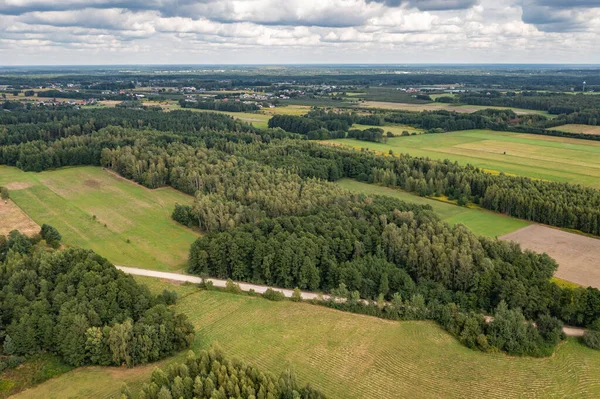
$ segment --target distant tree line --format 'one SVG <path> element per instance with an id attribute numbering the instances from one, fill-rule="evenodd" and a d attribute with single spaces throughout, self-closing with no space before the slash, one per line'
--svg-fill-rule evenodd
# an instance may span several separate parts
<path id="1" fill-rule="evenodd" d="M 76 72 L 66 69 L 59 72 L 55 69 L 39 70 L 29 73 L 18 72 L 6 73 L 3 77 L 3 83 L 13 87 L 36 87 L 57 84 L 66 85 L 75 81 L 84 89 L 112 90 L 134 88 L 134 81 L 146 86 L 182 87 L 193 86 L 209 90 L 230 89 L 244 87 L 269 87 L 276 91 L 282 82 L 295 82 L 288 87 L 303 87 L 307 85 L 349 85 L 371 87 L 412 87 L 420 85 L 455 85 L 458 81 L 467 87 L 488 88 L 504 87 L 519 90 L 541 90 L 570 91 L 572 87 L 579 88 L 582 82 L 587 81 L 589 90 L 600 90 L 600 81 L 596 68 L 557 68 L 533 73 L 531 68 L 510 68 L 478 69 L 464 68 L 459 71 L 420 71 L 416 73 L 399 74 L 384 68 L 366 68 L 358 67 L 351 70 L 345 67 L 332 73 L 331 69 L 308 74 L 303 72 L 290 69 L 274 73 L 254 70 L 246 72 L 235 71 L 191 73 L 184 71 L 173 70 L 166 76 L 160 77 L 150 69 L 133 73 L 111 70 Z"/>
<path id="2" fill-rule="evenodd" d="M 49 90 L 37 91 L 37 97 L 42 98 L 61 98 L 82 99 L 87 99 L 94 96 L 93 95 L 85 92 L 73 90 L 60 90 L 53 89 Z"/>
<path id="3" fill-rule="evenodd" d="M 353 124 L 378 125 L 382 125 L 383 121 L 381 117 L 374 115 L 362 115 L 354 113 L 327 111 L 323 109 L 315 109 L 302 116 L 279 114 L 272 117 L 268 123 L 268 128 L 280 128 L 286 131 L 305 135 L 310 139 L 321 139 L 342 138 L 346 137 L 347 133 Z"/>
<path id="4" fill-rule="evenodd" d="M 206 131 L 217 131 L 228 132 L 233 136 L 238 133 L 251 133 L 257 130 L 251 125 L 223 114 L 182 111 L 163 112 L 112 108 L 114 109 L 63 110 L 41 109 L 33 111 L 22 110 L 18 112 L 0 113 L 0 146 L 38 140 L 51 141 L 64 137 L 88 135 L 108 126 L 118 126 L 126 128 L 145 129 L 152 129 L 165 132 L 177 132 L 181 134 L 195 134 Z"/>
<path id="5" fill-rule="evenodd" d="M 594 109 L 585 109 L 568 114 L 562 114 L 551 120 L 542 115 L 532 114 L 520 115 L 509 109 L 486 109 L 470 113 L 462 113 L 446 110 L 416 112 L 408 111 L 377 111 L 369 115 L 334 111 L 314 110 L 303 116 L 285 115 L 276 115 L 269 120 L 269 128 L 280 128 L 288 132 L 299 133 L 312 140 L 318 140 L 342 138 L 353 138 L 366 141 L 381 142 L 386 136 L 375 134 L 360 134 L 358 130 L 350 127 L 355 124 L 382 126 L 386 123 L 407 125 L 422 129 L 429 133 L 440 133 L 463 130 L 484 129 L 499 131 L 506 131 L 591 140 L 600 140 L 600 136 L 587 134 L 557 131 L 551 128 L 570 123 L 597 125 L 600 120 L 600 108 Z M 595 96 L 583 96 L 587 98 Z"/>
<path id="6" fill-rule="evenodd" d="M 211 100 L 206 100 L 200 99 L 196 101 L 186 101 L 185 99 L 181 99 L 179 103 L 182 108 L 190 108 L 211 110 L 233 112 L 247 112 L 256 111 L 260 109 L 259 105 L 252 103 L 246 103 L 241 101 Z"/>
<path id="7" fill-rule="evenodd" d="M 380 128 L 368 128 L 363 130 L 357 129 L 352 129 L 348 131 L 347 137 L 350 138 L 367 141 L 375 142 L 379 143 L 385 140 L 385 138 L 393 136 L 392 134 L 387 134 L 389 135 L 384 134 L 384 130 Z"/>
<path id="8" fill-rule="evenodd" d="M 74 249 L 52 252 L 38 248 L 33 240 L 15 231 L 7 238 L 0 235 L 0 330 L 1 352 L 4 356 L 20 358 L 46 351 L 54 353 L 70 365 L 79 366 L 88 364 L 101 365 L 126 365 L 130 367 L 159 360 L 190 346 L 194 336 L 193 328 L 184 315 L 175 313 L 165 306 L 166 300 L 162 297 L 153 297 L 145 286 L 137 284 L 133 278 L 118 270 L 105 259 L 88 250 Z M 52 229 L 45 227 L 47 240 Z"/>
<path id="9" fill-rule="evenodd" d="M 455 98 L 459 103 L 487 106 L 502 106 L 546 111 L 551 114 L 557 115 L 564 114 L 570 114 L 587 110 L 600 110 L 600 98 L 594 95 L 558 93 L 553 92 L 526 91 L 517 93 L 511 91 L 504 93 L 497 91 L 479 91 L 460 94 Z"/>

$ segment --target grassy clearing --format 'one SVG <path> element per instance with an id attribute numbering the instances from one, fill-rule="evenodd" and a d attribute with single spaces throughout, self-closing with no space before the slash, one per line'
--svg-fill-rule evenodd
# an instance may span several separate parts
<path id="1" fill-rule="evenodd" d="M 271 302 L 264 299 L 218 292 L 196 291 L 189 294 L 190 286 L 170 286 L 183 296 L 176 308 L 189 315 L 197 330 L 197 338 L 193 346 L 194 350 L 206 348 L 215 343 L 222 347 L 225 353 L 277 373 L 289 365 L 295 369 L 301 383 L 309 382 L 332 398 L 383 398 L 400 397 L 423 398 L 467 398 L 483 397 L 506 398 L 529 397 L 568 397 L 591 398 L 600 396 L 600 352 L 587 349 L 574 339 L 570 339 L 558 348 L 554 356 L 542 359 L 510 357 L 500 354 L 487 354 L 467 349 L 432 322 L 394 322 L 337 311 L 315 305 L 289 302 Z M 14 399 L 35 398 L 105 398 L 118 396 L 121 381 L 126 381 L 133 391 L 148 379 L 154 365 L 133 369 L 92 367 L 77 369 L 15 396 Z M 152 284 L 156 290 L 168 285 L 156 280 Z M 185 356 L 181 354 L 161 364 Z M 139 278 L 145 283 L 149 278 Z"/>
<path id="2" fill-rule="evenodd" d="M 210 112 L 224 114 L 228 115 L 232 117 L 252 124 L 257 128 L 262 129 L 266 129 L 268 121 L 271 117 L 271 115 L 249 112 L 230 112 L 209 110 L 190 108 L 183 108 L 186 110 L 194 112 Z M 166 109 L 171 110 L 181 110 L 182 108 L 177 104 L 173 104 Z"/>
<path id="3" fill-rule="evenodd" d="M 430 94 L 429 96 L 434 100 L 441 97 L 449 97 L 453 98 L 456 97 L 456 94 L 452 93 L 440 93 L 436 94 Z"/>
<path id="4" fill-rule="evenodd" d="M 350 179 L 343 179 L 335 183 L 348 190 L 359 193 L 372 194 L 390 196 L 411 203 L 422 205 L 430 205 L 433 209 L 443 220 L 452 225 L 457 224 L 463 224 L 476 234 L 491 237 L 497 237 L 520 229 L 529 225 L 528 222 L 495 213 L 478 208 L 459 207 L 459 206 L 433 199 L 418 196 L 401 190 L 360 182 Z"/>
<path id="5" fill-rule="evenodd" d="M 354 124 L 351 128 L 356 129 L 364 130 L 370 128 L 379 128 L 383 129 L 385 133 L 392 132 L 396 136 L 402 136 L 403 131 L 407 131 L 411 133 L 422 134 L 426 132 L 422 129 L 407 125 L 385 125 L 381 126 L 369 125 Z"/>
<path id="6" fill-rule="evenodd" d="M 190 245 L 198 237 L 193 231 L 179 225 L 169 218 L 175 203 L 191 203 L 193 198 L 170 188 L 150 190 L 96 167 L 77 167 L 39 173 L 26 173 L 14 168 L 0 166 L 0 184 L 21 183 L 22 190 L 11 190 L 11 197 L 19 207 L 39 225 L 46 223 L 55 226 L 62 234 L 64 244 L 92 249 L 116 264 L 170 271 L 182 269 L 186 261 Z"/>
<path id="7" fill-rule="evenodd" d="M 582 286 L 580 285 L 563 279 L 556 277 L 554 277 L 550 280 L 561 287 L 565 288 L 569 288 L 574 289 Z"/>
<path id="8" fill-rule="evenodd" d="M 309 111 L 311 107 L 304 105 L 290 105 L 272 108 L 267 108 L 254 112 L 232 112 L 208 110 L 191 108 L 181 108 L 178 102 L 170 100 L 165 100 L 161 101 L 145 101 L 142 105 L 149 106 L 160 106 L 164 111 L 180 110 L 184 109 L 193 112 L 214 112 L 228 115 L 234 118 L 250 123 L 260 129 L 266 129 L 268 126 L 268 120 L 274 115 L 280 114 L 295 115 L 303 115 Z M 113 107 L 122 101 L 100 101 L 97 106 L 86 106 L 86 108 L 94 108 Z"/>
<path id="9" fill-rule="evenodd" d="M 365 101 L 360 104 L 361 107 L 372 108 L 396 110 L 415 111 L 419 112 L 424 111 L 446 110 L 451 111 L 455 111 L 461 113 L 471 113 L 485 109 L 511 109 L 518 114 L 537 114 L 545 116 L 549 118 L 553 118 L 556 116 L 550 115 L 547 111 L 532 110 L 517 108 L 491 106 L 463 105 L 444 103 L 428 103 L 422 104 L 389 102 L 379 101 Z"/>
<path id="10" fill-rule="evenodd" d="M 251 123 L 251 124 L 260 129 L 266 129 L 268 126 L 268 121 L 272 116 L 281 114 L 290 115 L 303 115 L 310 111 L 310 107 L 302 105 L 287 105 L 287 106 L 271 108 L 265 108 L 255 112 L 230 112 L 214 111 L 195 109 L 187 109 L 198 112 L 214 112 L 226 114 L 240 120 Z M 172 109 L 181 109 L 177 106 Z"/>
<path id="11" fill-rule="evenodd" d="M 553 181 L 576 183 L 600 188 L 600 142 L 549 136 L 480 130 L 470 130 L 439 134 L 429 134 L 406 137 L 390 138 L 387 143 L 376 143 L 347 139 L 329 141 L 328 143 L 341 144 L 358 148 L 367 148 L 387 154 L 391 150 L 397 154 L 401 153 L 438 159 L 447 159 L 464 164 L 471 164 L 487 170 Z"/>
<path id="12" fill-rule="evenodd" d="M 287 106 L 271 108 L 265 108 L 258 112 L 271 116 L 280 114 L 289 115 L 303 115 L 310 111 L 312 107 L 300 105 L 287 105 Z"/>
<path id="13" fill-rule="evenodd" d="M 596 126 L 580 124 L 567 124 L 565 125 L 558 126 L 550 128 L 546 130 L 554 130 L 572 133 L 578 133 L 594 135 L 600 135 L 600 126 Z"/>

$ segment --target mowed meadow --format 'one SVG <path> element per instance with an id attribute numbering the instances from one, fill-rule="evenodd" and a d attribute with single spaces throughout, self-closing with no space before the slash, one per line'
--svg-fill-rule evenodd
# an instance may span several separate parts
<path id="1" fill-rule="evenodd" d="M 487 170 L 552 181 L 566 182 L 600 188 L 600 142 L 568 138 L 483 130 L 470 130 L 445 133 L 390 138 L 386 143 L 375 143 L 351 139 L 331 140 L 325 143 L 341 144 L 357 148 L 366 148 L 387 154 L 391 150 L 397 154 L 401 153 L 438 159 L 446 159 L 464 164 L 470 164 Z"/>
<path id="2" fill-rule="evenodd" d="M 600 396 L 600 352 L 588 349 L 572 338 L 560 345 L 553 356 L 546 358 L 513 357 L 500 354 L 486 354 L 466 348 L 434 323 L 413 321 L 395 322 L 338 311 L 316 305 L 286 301 L 273 302 L 260 298 L 210 291 L 202 291 L 190 285 L 175 285 L 150 278 L 135 278 L 149 285 L 154 292 L 160 292 L 165 288 L 178 291 L 181 299 L 176 307 L 193 321 L 197 332 L 193 350 L 207 348 L 216 344 L 227 354 L 275 373 L 292 366 L 302 384 L 309 382 L 331 398 L 448 398 L 481 397 L 491 398 L 550 397 L 596 398 Z M 133 369 L 89 367 L 74 370 L 14 396 L 15 399 L 42 398 L 117 398 L 122 380 L 126 381 L 134 393 L 147 380 L 156 364 Z M 158 365 L 185 358 L 183 353 Z"/>
<path id="3" fill-rule="evenodd" d="M 445 202 L 439 200 L 426 198 L 394 188 L 360 182 L 350 179 L 343 179 L 336 182 L 339 186 L 356 193 L 361 193 L 394 197 L 406 202 L 422 205 L 428 205 L 432 207 L 434 212 L 440 216 L 440 218 L 451 225 L 460 224 L 464 225 L 476 234 L 489 237 L 498 237 L 513 232 L 529 225 L 530 223 L 526 221 L 506 216 L 477 207 L 470 207 L 458 206 L 451 203 Z"/>
<path id="4" fill-rule="evenodd" d="M 37 173 L 23 172 L 15 168 L 0 166 L 0 185 L 8 185 L 12 200 L 37 224 L 49 224 L 57 228 L 63 236 L 63 243 L 68 246 L 75 246 L 90 249 L 105 257 L 115 264 L 168 271 L 176 271 L 184 269 L 191 243 L 197 238 L 197 234 L 173 221 L 170 216 L 176 203 L 192 204 L 193 198 L 171 188 L 150 190 L 98 167 L 75 167 Z"/>

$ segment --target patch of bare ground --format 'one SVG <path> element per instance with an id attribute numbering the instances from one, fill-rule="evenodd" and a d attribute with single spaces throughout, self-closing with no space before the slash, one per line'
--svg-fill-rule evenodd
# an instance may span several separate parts
<path id="1" fill-rule="evenodd" d="M 16 191 L 19 190 L 23 190 L 32 187 L 32 185 L 31 183 L 23 182 L 12 182 L 4 185 L 7 189 Z"/>
<path id="2" fill-rule="evenodd" d="M 522 248 L 531 250 L 540 253 L 546 253 L 556 260 L 559 266 L 555 274 L 556 277 L 581 285 L 585 287 L 590 286 L 600 289 L 600 239 L 592 238 L 540 225 L 531 225 L 501 237 L 499 239 L 514 241 L 520 244 Z"/>
<path id="3" fill-rule="evenodd" d="M 0 201 L 0 235 L 8 235 L 9 232 L 13 230 L 18 230 L 22 233 L 30 236 L 39 232 L 41 228 L 12 201 L 8 200 L 9 201 Z"/>
<path id="4" fill-rule="evenodd" d="M 589 125 L 579 124 L 565 124 L 567 125 L 556 126 L 556 127 L 549 128 L 546 130 L 564 131 L 562 132 L 577 133 L 595 135 L 600 135 L 600 126 Z"/>
<path id="5" fill-rule="evenodd" d="M 84 181 L 84 185 L 91 188 L 100 188 L 101 184 L 99 181 L 91 179 L 89 179 Z"/>

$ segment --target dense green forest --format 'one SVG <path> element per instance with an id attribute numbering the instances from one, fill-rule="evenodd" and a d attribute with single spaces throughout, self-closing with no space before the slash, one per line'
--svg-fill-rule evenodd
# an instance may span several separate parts
<path id="1" fill-rule="evenodd" d="M 544 355 L 557 343 L 561 323 L 592 327 L 600 317 L 600 291 L 592 288 L 564 288 L 550 282 L 557 264 L 547 256 L 521 250 L 517 245 L 475 236 L 463 226 L 450 227 L 434 215 L 429 207 L 410 205 L 393 199 L 353 195 L 327 182 L 345 177 L 393 186 L 423 195 L 445 195 L 464 204 L 471 201 L 487 208 L 529 219 L 599 234 L 600 192 L 590 188 L 508 176 L 487 174 L 477 168 L 405 155 L 385 157 L 365 152 L 321 145 L 280 129 L 258 130 L 224 115 L 207 113 L 111 110 L 88 111 L 80 113 L 58 112 L 26 117 L 15 114 L 1 136 L 0 163 L 18 166 L 27 171 L 82 164 L 101 165 L 152 189 L 167 185 L 196 196 L 193 206 L 177 206 L 172 215 L 178 221 L 206 232 L 190 249 L 190 271 L 200 274 L 293 288 L 297 287 L 332 292 L 344 288 L 350 298 L 381 299 L 402 304 L 394 310 L 397 318 L 427 318 L 436 320 L 455 335 L 465 337 L 465 344 L 482 349 L 493 347 L 515 354 Z M 311 114 L 324 123 L 338 120 L 336 115 L 317 111 Z M 498 315 L 498 323 L 481 323 L 481 313 Z M 535 319 L 538 327 L 522 322 Z M 512 340 L 507 339 L 507 331 L 515 332 Z"/>
<path id="2" fill-rule="evenodd" d="M 183 108 L 192 108 L 209 110 L 233 112 L 247 112 L 256 111 L 260 109 L 260 107 L 253 103 L 247 103 L 240 101 L 212 100 L 207 100 L 187 101 L 184 99 L 179 100 L 179 105 Z"/>
<path id="3" fill-rule="evenodd" d="M 64 109 L 60 110 L 43 109 L 29 111 L 23 110 L 16 112 L 10 112 L 0 113 L 0 146 L 38 140 L 49 141 L 65 137 L 86 135 L 108 126 L 118 126 L 137 129 L 146 128 L 169 132 L 188 133 L 200 132 L 204 130 L 216 130 L 230 133 L 231 140 L 252 140 L 238 133 L 249 132 L 255 132 L 255 128 L 248 124 L 225 115 L 213 113 L 197 113 L 182 111 L 175 111 L 168 113 L 157 110 L 148 112 L 128 109 L 94 109 L 84 110 Z"/>
<path id="4" fill-rule="evenodd" d="M 164 399 L 168 398 L 199 399 L 254 398 L 259 399 L 321 399 L 326 397 L 309 385 L 301 386 L 297 381 L 293 372 L 289 370 L 283 371 L 280 376 L 276 376 L 240 361 L 227 359 L 219 350 L 212 349 L 208 351 L 201 351 L 197 355 L 190 351 L 184 363 L 172 364 L 165 370 L 157 368 L 153 372 L 149 383 L 145 383 L 138 395 L 137 399 Z M 125 399 L 133 398 L 128 388 L 123 386 L 122 393 Z"/>
<path id="5" fill-rule="evenodd" d="M 53 352 L 69 365 L 78 366 L 89 364 L 100 365 L 126 365 L 130 367 L 159 360 L 188 347 L 194 338 L 193 326 L 189 323 L 185 315 L 177 314 L 166 306 L 173 303 L 173 294 L 166 292 L 159 297 L 152 296 L 147 288 L 136 283 L 134 279 L 118 270 L 105 259 L 91 251 L 79 249 L 69 249 L 61 251 L 50 251 L 36 245 L 35 241 L 13 230 L 8 237 L 0 236 L 0 333 L 2 361 L 6 360 L 8 366 L 13 367 L 22 361 L 24 357 L 44 352 Z M 51 229 L 46 225 L 46 236 Z"/>
<path id="6" fill-rule="evenodd" d="M 489 174 L 472 166 L 405 155 L 379 156 L 372 153 L 350 149 L 323 145 L 306 141 L 284 141 L 271 144 L 266 150 L 246 155 L 276 167 L 287 168 L 307 177 L 316 177 L 333 181 L 343 177 L 347 177 L 398 188 L 424 196 L 436 196 L 445 195 L 462 205 L 471 201 L 488 209 L 524 219 L 556 226 L 579 230 L 600 236 L 600 190 L 564 183 L 551 182 L 521 177 Z M 246 153 L 251 150 L 245 146 Z"/>

